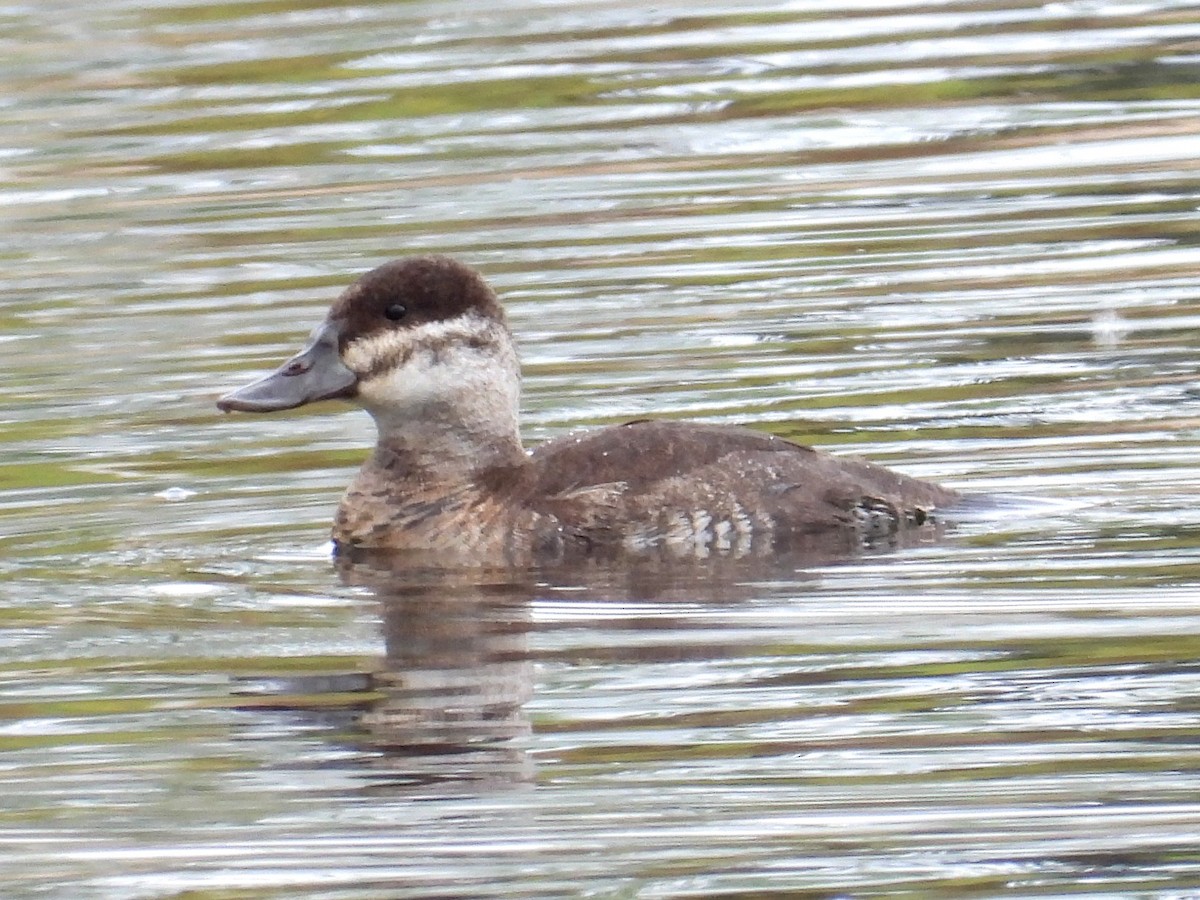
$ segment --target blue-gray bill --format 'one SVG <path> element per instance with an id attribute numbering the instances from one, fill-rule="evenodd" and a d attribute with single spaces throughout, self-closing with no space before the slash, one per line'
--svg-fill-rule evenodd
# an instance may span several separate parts
<path id="1" fill-rule="evenodd" d="M 357 376 L 339 359 L 339 337 L 336 325 L 326 321 L 315 329 L 303 349 L 273 372 L 219 398 L 217 405 L 222 411 L 270 412 L 290 409 L 320 400 L 353 396 L 357 385 Z"/>

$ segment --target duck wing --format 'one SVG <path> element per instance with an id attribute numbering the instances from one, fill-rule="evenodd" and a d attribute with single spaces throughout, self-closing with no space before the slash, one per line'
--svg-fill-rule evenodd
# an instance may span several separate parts
<path id="1" fill-rule="evenodd" d="M 952 504 L 959 496 L 951 490 L 859 460 L 837 457 L 775 436 L 739 427 L 670 421 L 638 420 L 624 425 L 560 438 L 539 446 L 531 456 L 528 503 L 591 542 L 622 543 L 628 546 L 679 545 L 737 549 L 786 544 L 805 536 L 837 531 L 872 536 L 927 521 L 933 509 Z"/>

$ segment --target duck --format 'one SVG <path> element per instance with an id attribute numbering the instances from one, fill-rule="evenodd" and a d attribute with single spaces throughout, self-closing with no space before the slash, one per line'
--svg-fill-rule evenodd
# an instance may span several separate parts
<path id="1" fill-rule="evenodd" d="M 519 430 L 521 377 L 516 345 L 497 294 L 477 271 L 450 256 L 430 255 L 395 259 L 367 272 L 340 294 L 299 351 L 272 372 L 218 398 L 219 410 L 267 414 L 332 399 L 356 402 L 374 419 L 378 440 L 337 506 L 331 531 L 335 555 L 358 551 L 389 552 L 491 565 L 520 565 L 552 560 L 650 554 L 684 557 L 771 555 L 818 542 L 851 548 L 927 525 L 961 498 L 955 490 L 852 457 L 836 455 L 746 427 L 664 419 L 643 419 L 551 439 L 526 452 Z"/>

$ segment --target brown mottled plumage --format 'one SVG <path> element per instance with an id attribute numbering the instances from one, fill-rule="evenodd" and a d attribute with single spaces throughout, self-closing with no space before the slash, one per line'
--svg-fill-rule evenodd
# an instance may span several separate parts
<path id="1" fill-rule="evenodd" d="M 519 371 L 511 338 L 496 296 L 476 272 L 443 256 L 394 261 L 371 271 L 343 293 L 303 350 L 274 373 L 220 399 L 220 408 L 259 411 L 288 408 L 331 397 L 354 398 L 374 416 L 380 432 L 378 445 L 348 489 L 334 518 L 333 537 L 339 549 L 363 548 L 408 551 L 482 564 L 530 563 L 574 556 L 664 553 L 672 556 L 761 555 L 833 539 L 849 550 L 871 539 L 926 523 L 934 509 L 957 501 L 956 492 L 861 461 L 837 457 L 747 428 L 646 420 L 552 440 L 525 454 L 517 429 Z"/>

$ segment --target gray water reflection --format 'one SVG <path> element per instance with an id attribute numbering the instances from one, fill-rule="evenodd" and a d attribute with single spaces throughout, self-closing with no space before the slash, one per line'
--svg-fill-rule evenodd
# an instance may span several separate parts
<path id="1" fill-rule="evenodd" d="M 375 784 L 389 784 L 415 796 L 447 797 L 455 785 L 472 793 L 489 793 L 506 784 L 533 783 L 535 775 L 527 750 L 530 724 L 523 707 L 533 693 L 534 675 L 528 638 L 532 627 L 533 580 L 511 572 L 482 573 L 394 572 L 384 566 L 342 562 L 338 572 L 345 582 L 369 586 L 378 603 L 385 639 L 385 655 L 371 679 L 376 698 L 359 721 L 363 745 L 374 753 L 370 770 Z"/>
<path id="2" fill-rule="evenodd" d="M 364 671 L 253 679 L 239 686 L 239 692 L 254 699 L 244 710 L 285 710 L 311 718 L 313 727 L 343 729 L 345 740 L 363 752 L 373 785 L 388 785 L 412 797 L 444 797 L 454 792 L 487 793 L 507 783 L 534 783 L 537 771 L 529 755 L 531 726 L 524 705 L 534 697 L 535 664 L 553 657 L 538 653 L 534 609 L 560 595 L 577 609 L 598 603 L 623 616 L 633 608 L 650 603 L 682 607 L 681 615 L 643 622 L 635 616 L 607 620 L 638 631 L 687 627 L 687 612 L 697 604 L 743 605 L 760 595 L 755 583 L 795 577 L 799 563 L 815 564 L 816 556 L 769 559 L 714 558 L 702 562 L 647 558 L 628 562 L 523 570 L 469 570 L 421 567 L 413 558 L 380 554 L 336 561 L 342 583 L 368 588 L 382 625 L 385 654 Z M 625 640 L 607 651 L 613 661 L 651 665 L 661 661 L 659 648 Z M 702 659 L 718 658 L 726 648 L 718 644 L 702 651 Z"/>
<path id="3" fill-rule="evenodd" d="M 1197 667 L 1200 656 L 1198 340 L 1197 11 L 1186 3 L 587 4 L 72 2 L 0 10 L 0 892 L 6 896 L 127 897 L 728 896 L 1191 896 L 1199 882 Z M 481 268 L 503 295 L 525 359 L 527 440 L 648 414 L 743 422 L 977 492 L 1037 498 L 957 523 L 940 541 L 765 570 L 539 572 L 474 581 L 336 574 L 325 545 L 332 508 L 372 437 L 363 416 L 340 409 L 268 420 L 216 419 L 212 398 L 290 350 L 351 276 L 397 254 L 447 252 Z"/>

